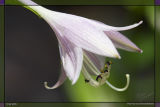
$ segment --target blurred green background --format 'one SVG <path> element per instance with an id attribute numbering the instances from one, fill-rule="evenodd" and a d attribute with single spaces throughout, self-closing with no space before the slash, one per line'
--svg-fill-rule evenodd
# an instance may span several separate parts
<path id="1" fill-rule="evenodd" d="M 8 107 L 12 105 L 12 106 L 21 107 L 65 107 L 63 106 L 68 107 L 154 107 L 154 103 L 6 103 L 6 107 Z"/>
<path id="2" fill-rule="evenodd" d="M 122 33 L 132 40 L 138 46 L 143 50 L 143 54 L 127 52 L 119 49 L 119 52 L 122 58 L 121 60 L 107 58 L 107 60 L 111 60 L 113 62 L 111 71 L 111 75 L 109 79 L 110 82 L 117 87 L 123 87 L 126 82 L 125 74 L 129 72 L 131 80 L 129 88 L 124 92 L 117 92 L 113 90 L 106 85 L 100 86 L 102 87 L 95 88 L 85 83 L 82 74 L 76 84 L 72 86 L 70 81 L 68 79 L 61 87 L 54 90 L 46 90 L 43 85 L 43 81 L 48 81 L 49 85 L 53 85 L 57 81 L 60 71 L 60 63 L 59 52 L 56 38 L 53 31 L 43 19 L 38 18 L 35 14 L 24 8 L 20 6 L 6 6 L 6 40 L 6 92 L 6 101 L 13 102 L 64 102 L 68 101 L 73 102 L 154 102 L 154 6 L 45 6 L 49 9 L 62 12 L 78 15 L 103 22 L 106 24 L 113 26 L 124 26 L 132 24 L 143 20 L 143 24 L 136 28 L 132 29 L 128 31 L 123 31 Z"/>
<path id="3" fill-rule="evenodd" d="M 6 103 L 6 107 L 8 107 L 12 105 L 12 106 L 21 107 L 65 107 L 63 106 L 68 107 L 154 107 L 154 103 Z"/>
<path id="4" fill-rule="evenodd" d="M 156 6 L 155 9 L 156 7 L 156 22 L 155 20 L 156 24 L 156 30 L 155 28 L 156 32 L 156 36 L 155 40 L 157 41 L 155 41 L 156 45 L 155 43 L 156 55 L 155 53 L 156 57 L 155 56 L 156 63 L 156 67 L 155 65 L 156 69 L 155 67 L 156 71 L 156 102 L 160 102 L 160 65 L 159 67 L 160 61 L 160 47 L 159 49 L 160 44 L 159 39 L 160 41 L 160 6 Z"/>
<path id="5" fill-rule="evenodd" d="M 154 0 L 32 0 L 34 1 L 40 5 L 154 5 Z M 8 5 L 19 5 L 19 1 L 18 3 L 17 0 L 5 0 L 5 3 Z"/>
<path id="6" fill-rule="evenodd" d="M 4 100 L 4 7 L 2 6 L 0 6 L 0 102 L 3 102 Z"/>

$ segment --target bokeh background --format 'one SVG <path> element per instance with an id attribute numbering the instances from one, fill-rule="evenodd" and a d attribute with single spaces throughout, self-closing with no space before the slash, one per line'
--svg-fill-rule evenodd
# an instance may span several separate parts
<path id="1" fill-rule="evenodd" d="M 126 82 L 125 74 L 128 73 L 130 74 L 131 80 L 129 88 L 124 92 L 117 92 L 113 90 L 106 85 L 100 86 L 102 87 L 95 88 L 85 83 L 82 74 L 76 84 L 72 86 L 70 81 L 68 80 L 60 87 L 54 90 L 48 90 L 44 88 L 43 83 L 44 81 L 48 81 L 50 86 L 56 83 L 60 73 L 60 60 L 58 47 L 56 38 L 54 33 L 47 23 L 42 19 L 38 17 L 33 13 L 26 9 L 20 6 L 6 6 L 5 23 L 5 33 L 6 31 L 5 40 L 5 75 L 6 89 L 5 93 L 7 102 L 75 102 L 154 102 L 154 6 L 47 6 L 46 8 L 62 12 L 78 15 L 103 22 L 106 24 L 114 26 L 124 26 L 132 24 L 143 20 L 143 24 L 138 27 L 128 31 L 123 31 L 122 33 L 132 40 L 136 44 L 144 51 L 142 54 L 136 53 L 127 52 L 122 50 L 118 50 L 122 58 L 121 60 L 107 58 L 107 60 L 111 60 L 113 62 L 111 71 L 111 75 L 109 81 L 113 84 L 118 87 L 123 87 Z"/>

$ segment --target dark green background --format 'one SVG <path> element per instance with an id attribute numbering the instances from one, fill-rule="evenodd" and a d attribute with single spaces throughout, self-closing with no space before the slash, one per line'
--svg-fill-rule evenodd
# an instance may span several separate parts
<path id="1" fill-rule="evenodd" d="M 154 5 L 154 0 L 32 0 L 34 1 L 40 5 Z M 11 5 L 19 5 L 19 3 L 15 0 L 6 0 L 6 4 Z"/>
<path id="2" fill-rule="evenodd" d="M 3 102 L 4 98 L 4 7 L 2 6 L 0 6 L 0 102 Z"/>
<path id="3" fill-rule="evenodd" d="M 156 30 L 155 28 L 156 32 L 156 37 L 155 40 L 156 40 L 155 44 L 156 42 L 155 47 L 156 51 L 154 52 L 156 52 L 155 56 L 156 54 L 155 58 L 156 64 L 155 68 L 156 72 L 156 102 L 160 102 L 160 6 L 156 6 L 156 22 L 155 20 L 156 26 Z"/>

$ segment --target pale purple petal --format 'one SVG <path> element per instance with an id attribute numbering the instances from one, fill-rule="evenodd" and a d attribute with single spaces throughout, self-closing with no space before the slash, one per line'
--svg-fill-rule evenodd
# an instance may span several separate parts
<path id="1" fill-rule="evenodd" d="M 80 47 L 88 51 L 101 55 L 111 57 L 121 58 L 120 57 L 116 49 L 111 41 L 105 34 L 105 33 L 99 30 L 95 30 L 95 27 L 91 26 L 87 23 L 79 22 L 78 20 L 74 20 L 68 19 L 64 17 L 64 19 L 56 23 L 55 22 L 53 27 L 52 25 L 50 26 L 54 29 L 57 29 L 53 31 L 58 31 L 66 38 L 79 47 Z M 65 18 L 65 22 L 64 20 Z"/>
<path id="2" fill-rule="evenodd" d="M 114 30 L 115 31 L 122 31 L 132 29 L 138 26 L 144 22 L 142 21 L 138 22 L 140 23 L 136 23 L 132 25 L 122 27 L 118 27 L 108 26 L 107 24 L 108 28 L 106 28 L 106 31 Z"/>
<path id="3" fill-rule="evenodd" d="M 51 26 L 54 31 L 58 31 L 59 32 L 61 36 L 63 36 L 73 43 L 77 46 L 86 50 L 94 53 L 100 55 L 109 57 L 113 57 L 120 58 L 120 56 L 118 53 L 111 40 L 106 36 L 105 35 L 103 31 L 119 31 L 131 29 L 135 27 L 136 27 L 142 23 L 142 21 L 139 21 L 141 22 L 129 26 L 123 27 L 115 27 L 109 26 L 99 22 L 85 18 L 78 16 L 64 13 L 52 11 L 45 8 L 41 6 L 30 6 L 32 9 L 39 13 L 40 16 Z M 124 48 L 125 47 L 119 46 L 122 44 L 118 44 L 115 46 L 122 48 Z M 126 49 L 126 46 L 125 48 Z"/>
<path id="4" fill-rule="evenodd" d="M 59 36 L 58 41 L 59 39 L 60 44 L 59 46 L 60 50 L 60 54 L 63 66 L 67 76 L 68 76 L 68 77 L 72 82 L 72 84 L 75 84 L 79 77 L 82 66 L 83 60 L 83 53 L 81 48 L 77 47 L 72 43 L 66 39 Z"/>
<path id="5" fill-rule="evenodd" d="M 30 0 L 17 0 L 19 1 L 25 5 L 38 5 L 38 4 Z"/>
<path id="6" fill-rule="evenodd" d="M 83 62 L 83 52 L 81 48 L 75 47 L 74 50 L 76 59 L 76 63 L 75 74 L 74 78 L 72 82 L 72 84 L 75 84 L 78 79 L 82 68 Z"/>
<path id="7" fill-rule="evenodd" d="M 118 32 L 114 31 L 104 31 L 106 35 L 110 38 L 116 47 L 119 48 L 129 51 L 134 51 L 141 52 L 142 54 L 142 50 L 138 48 L 135 44 L 122 34 Z"/>
<path id="8" fill-rule="evenodd" d="M 63 67 L 59 78 L 55 85 L 51 87 L 48 87 L 47 82 L 45 82 L 45 87 L 48 89 L 53 89 L 57 88 L 63 84 L 66 79 L 66 75 L 63 69 Z"/>
<path id="9" fill-rule="evenodd" d="M 33 9 L 37 12 L 38 12 L 41 17 L 48 23 L 55 32 L 58 31 L 62 37 L 63 36 L 66 37 L 66 38 L 77 46 L 84 49 L 97 54 L 110 57 L 120 58 L 120 57 L 116 49 L 113 44 L 109 38 L 105 36 L 104 32 L 101 31 L 103 30 L 99 30 L 95 29 L 98 28 L 87 22 L 89 19 L 73 15 L 57 12 L 49 10 L 39 6 L 37 7 L 35 6 L 33 7 L 29 6 Z"/>
<path id="10" fill-rule="evenodd" d="M 66 27 L 69 25 L 74 25 L 73 27 L 77 26 L 79 24 L 77 23 L 86 24 L 90 24 L 90 26 L 92 26 L 96 27 L 97 30 L 101 30 L 110 31 L 110 30 L 119 31 L 128 30 L 136 27 L 143 23 L 143 21 L 138 22 L 140 23 L 135 23 L 135 24 L 123 27 L 116 27 L 107 25 L 101 22 L 90 19 L 83 17 L 70 14 L 63 13 L 59 12 L 52 11 L 41 6 L 30 6 L 27 4 L 37 5 L 37 4 L 30 0 L 18 0 L 21 2 L 27 5 L 35 11 L 43 18 L 52 26 L 54 26 L 53 23 L 54 21 L 54 23 L 61 22 L 58 24 L 63 25 Z M 73 23 L 76 22 L 77 24 Z"/>
<path id="11" fill-rule="evenodd" d="M 91 61 L 91 63 L 92 61 L 94 65 L 100 70 L 104 68 L 105 62 L 105 58 L 106 57 L 95 54 L 92 53 L 87 51 L 84 51 L 84 55 L 85 53 Z"/>
<path id="12" fill-rule="evenodd" d="M 54 89 L 59 87 L 59 86 L 63 84 L 66 79 L 66 75 L 64 71 L 65 70 L 62 70 L 58 81 L 56 83 L 52 88 Z"/>
<path id="13" fill-rule="evenodd" d="M 68 39 L 69 39 L 78 46 L 86 50 L 99 55 L 110 57 L 120 58 L 119 54 L 118 53 L 113 44 L 109 38 L 104 37 L 104 34 L 100 32 L 96 34 L 88 34 L 89 35 L 83 36 L 85 35 L 79 36 L 82 34 L 80 33 L 79 33 L 80 35 L 76 35 L 76 34 L 68 30 L 68 32 L 66 29 L 66 35 Z M 94 32 L 96 32 L 95 30 Z M 87 34 L 87 31 L 86 33 Z M 92 35 L 94 36 L 91 36 Z"/>
<path id="14" fill-rule="evenodd" d="M 97 29 L 99 29 L 103 31 L 122 31 L 132 29 L 138 26 L 144 22 L 142 21 L 141 21 L 137 23 L 127 26 L 122 27 L 118 27 L 110 26 L 98 21 L 94 20 L 89 20 L 88 23 L 89 21 L 92 25 L 97 27 Z"/>

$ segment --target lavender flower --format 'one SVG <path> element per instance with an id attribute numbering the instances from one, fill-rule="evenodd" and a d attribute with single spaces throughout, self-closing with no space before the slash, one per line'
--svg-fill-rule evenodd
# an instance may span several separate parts
<path id="1" fill-rule="evenodd" d="M 103 23 L 90 19 L 89 19 L 79 16 L 63 13 L 49 10 L 41 6 L 32 6 L 34 5 L 38 5 L 30 0 L 18 0 L 21 2 L 25 4 L 26 5 L 33 5 L 31 6 L 25 6 L 29 9 L 35 12 L 41 17 L 48 23 L 55 33 L 59 43 L 60 56 L 62 61 L 63 66 L 61 75 L 57 83 L 52 87 L 48 87 L 47 82 L 45 82 L 45 87 L 48 89 L 54 89 L 58 87 L 65 81 L 66 77 L 67 77 L 71 80 L 72 84 L 76 83 L 79 77 L 81 70 L 83 74 L 86 82 L 95 87 L 102 85 L 106 83 L 112 88 L 118 91 L 122 91 L 126 90 L 129 84 L 129 74 L 126 75 L 127 79 L 127 83 L 125 87 L 121 89 L 115 87 L 110 84 L 107 80 L 109 77 L 111 65 L 110 64 L 105 62 L 105 57 L 119 58 L 120 59 L 121 58 L 116 48 L 120 48 L 129 51 L 138 52 L 142 52 L 142 50 L 140 49 L 132 42 L 127 38 L 117 31 L 122 31 L 131 29 L 135 27 L 136 27 L 142 23 L 142 20 L 138 23 L 129 26 L 121 27 L 115 27 L 103 24 Z M 96 75 L 98 80 L 94 80 L 91 76 L 91 75 Z"/>

